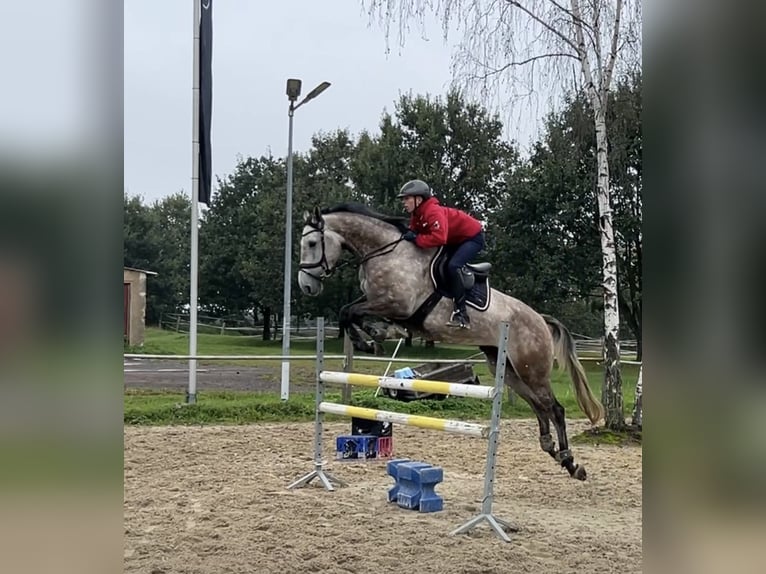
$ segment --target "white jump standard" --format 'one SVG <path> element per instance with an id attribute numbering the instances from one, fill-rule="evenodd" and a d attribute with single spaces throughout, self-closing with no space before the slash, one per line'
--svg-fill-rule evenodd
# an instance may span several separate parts
<path id="1" fill-rule="evenodd" d="M 315 478 L 319 478 L 326 490 L 334 491 L 333 483 L 342 486 L 348 486 L 346 482 L 323 471 L 322 448 L 323 416 L 319 408 L 324 399 L 324 387 L 319 375 L 323 371 L 324 359 L 324 340 L 325 336 L 324 317 L 317 317 L 317 344 L 316 367 L 317 380 L 315 402 L 315 421 L 314 470 L 308 474 L 289 485 L 288 489 L 305 486 Z"/>
<path id="2" fill-rule="evenodd" d="M 322 450 L 322 426 L 325 413 L 389 422 L 489 439 L 485 472 L 484 491 L 481 513 L 456 529 L 451 534 L 466 533 L 485 520 L 499 537 L 506 542 L 510 542 L 507 531 L 517 532 L 518 528 L 492 514 L 494 475 L 499 435 L 499 424 L 504 385 L 506 354 L 510 325 L 503 322 L 498 344 L 498 353 L 494 387 L 441 382 L 425 380 L 400 379 L 352 373 L 327 372 L 323 370 L 324 356 L 324 318 L 317 318 L 317 383 L 316 398 L 314 471 L 289 485 L 288 489 L 305 486 L 315 478 L 319 478 L 326 490 L 334 491 L 333 483 L 345 487 L 346 483 L 323 471 Z M 493 400 L 492 414 L 490 424 L 486 425 L 357 407 L 324 401 L 324 382 L 352 385 L 412 390 L 440 394 L 480 398 Z"/>

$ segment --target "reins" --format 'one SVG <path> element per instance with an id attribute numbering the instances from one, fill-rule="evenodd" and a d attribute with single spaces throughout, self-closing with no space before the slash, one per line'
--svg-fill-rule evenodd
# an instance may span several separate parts
<path id="1" fill-rule="evenodd" d="M 360 266 L 371 259 L 391 253 L 399 243 L 403 240 L 401 236 L 398 239 L 373 250 L 369 253 L 361 258 L 358 263 Z"/>

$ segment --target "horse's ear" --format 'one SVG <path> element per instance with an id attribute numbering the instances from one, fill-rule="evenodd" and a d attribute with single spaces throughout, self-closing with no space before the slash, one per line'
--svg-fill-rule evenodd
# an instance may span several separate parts
<path id="1" fill-rule="evenodd" d="M 321 220 L 321 211 L 319 207 L 320 206 L 315 206 L 314 209 L 313 214 L 313 218 L 315 222 L 317 222 Z"/>
<path id="2" fill-rule="evenodd" d="M 308 223 L 310 220 L 310 215 L 308 211 L 304 211 L 303 214 L 303 219 L 304 223 Z"/>

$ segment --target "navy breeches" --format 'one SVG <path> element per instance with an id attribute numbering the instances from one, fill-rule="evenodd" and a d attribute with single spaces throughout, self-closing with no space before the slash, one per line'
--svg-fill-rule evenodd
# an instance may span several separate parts
<path id="1" fill-rule="evenodd" d="M 484 232 L 483 231 L 475 236 L 466 240 L 456 248 L 448 264 L 450 275 L 455 276 L 458 270 L 473 259 L 485 246 Z"/>
<path id="2" fill-rule="evenodd" d="M 464 265 L 472 260 L 485 246 L 484 235 L 483 231 L 475 236 L 465 241 L 456 248 L 447 265 L 450 278 L 450 290 L 455 301 L 456 305 L 461 305 L 466 294 L 460 274 L 460 270 Z"/>

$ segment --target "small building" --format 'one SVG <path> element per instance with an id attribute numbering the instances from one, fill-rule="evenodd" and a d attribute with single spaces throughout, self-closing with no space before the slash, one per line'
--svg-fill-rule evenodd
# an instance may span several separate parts
<path id="1" fill-rule="evenodd" d="M 144 340 L 147 280 L 147 276 L 151 275 L 156 276 L 156 272 L 128 267 L 124 267 L 124 341 L 131 346 L 137 346 L 143 344 Z"/>

